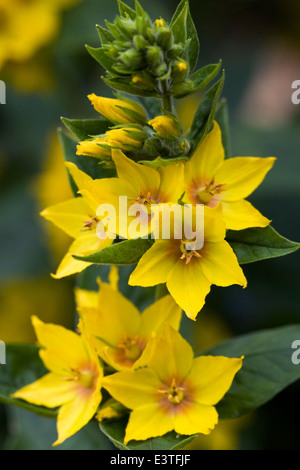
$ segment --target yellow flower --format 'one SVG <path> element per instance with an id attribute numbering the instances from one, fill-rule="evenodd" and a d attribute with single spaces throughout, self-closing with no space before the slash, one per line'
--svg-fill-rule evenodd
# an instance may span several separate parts
<path id="1" fill-rule="evenodd" d="M 139 204 L 144 206 L 147 212 L 151 210 L 151 204 L 167 203 L 172 201 L 177 202 L 182 195 L 184 190 L 184 176 L 183 172 L 184 168 L 183 163 L 178 163 L 155 169 L 145 165 L 139 164 L 128 158 L 119 150 L 112 150 L 112 158 L 116 166 L 118 178 L 110 178 L 87 181 L 81 193 L 89 200 L 91 204 L 97 207 L 101 204 L 108 203 L 112 205 L 116 210 L 117 222 L 117 233 L 124 238 L 130 238 L 130 233 L 128 233 L 128 226 L 136 217 L 129 215 L 125 224 L 122 217 L 118 220 L 118 215 L 120 207 L 119 196 L 127 196 L 128 206 L 122 212 L 127 211 L 133 205 Z M 151 216 L 146 214 L 142 219 L 140 229 L 140 237 L 149 233 Z"/>
<path id="2" fill-rule="evenodd" d="M 225 159 L 220 127 L 215 121 L 213 128 L 196 150 L 189 162 L 185 166 L 185 202 L 196 204 L 202 203 L 214 208 L 221 200 L 223 208 L 223 215 L 227 229 L 239 230 L 251 227 L 265 227 L 271 222 L 244 199 L 249 196 L 263 180 L 266 174 L 274 164 L 275 158 L 239 157 Z"/>
<path id="3" fill-rule="evenodd" d="M 164 115 L 160 115 L 149 121 L 148 123 L 156 132 L 159 137 L 166 139 L 172 137 L 178 138 L 182 132 L 182 127 L 178 121 L 174 118 L 170 116 Z"/>
<path id="4" fill-rule="evenodd" d="M 225 227 L 222 217 L 222 210 L 220 205 L 214 209 L 204 206 L 204 242 L 202 248 L 193 247 L 193 240 L 185 239 L 183 235 L 181 238 L 159 239 L 155 241 L 153 245 L 142 257 L 129 279 L 129 285 L 145 287 L 165 283 L 170 293 L 178 304 L 185 312 L 188 317 L 194 320 L 205 303 L 205 297 L 209 293 L 211 284 L 225 287 L 234 284 L 238 284 L 246 287 L 247 282 L 231 247 L 225 240 Z M 189 219 L 181 232 L 185 233 L 190 223 Z M 186 218 L 183 213 L 182 224 L 185 225 Z"/>
<path id="5" fill-rule="evenodd" d="M 51 408 L 60 407 L 57 419 L 58 440 L 52 445 L 58 445 L 81 429 L 86 424 L 90 421 L 96 412 L 102 398 L 100 390 L 103 372 L 96 354 L 90 346 L 88 339 L 85 335 L 80 336 L 74 332 L 58 325 L 44 323 L 34 316 L 32 321 L 39 343 L 42 347 L 40 351 L 40 356 L 46 367 L 50 372 L 34 382 L 15 392 L 11 397 L 22 399 L 30 403 Z"/>
<path id="6" fill-rule="evenodd" d="M 102 248 L 111 244 L 113 239 L 108 238 L 101 240 L 98 236 L 96 231 L 99 220 L 96 216 L 96 208 L 92 207 L 84 197 L 77 197 L 55 205 L 48 208 L 41 212 L 42 216 L 53 223 L 74 239 L 67 253 L 61 262 L 54 277 L 58 279 L 82 271 L 92 263 L 75 260 L 72 255 L 86 255 L 98 251 Z M 70 162 L 66 164 L 76 184 L 79 188 L 83 186 L 92 179 L 86 174 L 78 169 L 74 164 Z"/>
<path id="7" fill-rule="evenodd" d="M 195 358 L 191 347 L 178 332 L 168 325 L 166 325 L 161 336 L 157 341 L 147 368 L 119 372 L 104 378 L 102 384 L 114 398 L 132 411 L 128 422 L 124 442 L 125 446 L 130 440 L 142 440 L 163 435 L 173 430 L 178 434 L 187 435 L 192 435 L 196 433 L 209 434 L 218 422 L 218 414 L 215 407 L 229 389 L 235 375 L 242 365 L 242 358 L 228 358 L 220 356 L 201 356 Z"/>
<path id="8" fill-rule="evenodd" d="M 147 118 L 146 113 L 143 107 L 135 101 L 127 99 L 115 99 L 100 97 L 94 94 L 90 94 L 88 97 L 93 105 L 96 111 L 105 117 L 112 122 L 118 124 L 126 124 L 135 123 L 146 124 Z"/>
<path id="9" fill-rule="evenodd" d="M 149 306 L 141 314 L 134 304 L 112 286 L 99 280 L 100 289 L 98 294 L 77 289 L 76 294 L 79 306 L 80 324 L 91 338 L 95 349 L 100 357 L 108 364 L 117 370 L 140 367 L 146 365 L 152 346 L 153 337 L 161 332 L 162 327 L 165 322 L 170 323 L 175 329 L 179 328 L 181 317 L 181 310 L 176 304 L 170 295 L 166 295 Z"/>

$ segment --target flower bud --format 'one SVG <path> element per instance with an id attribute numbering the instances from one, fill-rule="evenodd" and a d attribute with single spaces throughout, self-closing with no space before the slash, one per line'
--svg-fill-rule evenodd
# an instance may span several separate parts
<path id="1" fill-rule="evenodd" d="M 173 67 L 172 74 L 172 78 L 174 83 L 182 82 L 187 76 L 189 71 L 187 62 L 183 60 L 178 60 L 174 62 Z"/>
<path id="2" fill-rule="evenodd" d="M 172 138 L 177 138 L 181 135 L 182 131 L 182 127 L 179 121 L 169 115 L 162 115 L 156 117 L 148 122 L 148 123 L 156 132 L 158 136 L 164 139 Z"/>
<path id="3" fill-rule="evenodd" d="M 149 47 L 148 47 L 146 55 L 148 64 L 153 66 L 157 66 L 161 64 L 164 60 L 164 55 L 162 49 L 156 46 L 151 46 Z"/>
<path id="4" fill-rule="evenodd" d="M 77 148 L 76 154 L 83 156 L 89 156 L 107 159 L 111 157 L 111 153 L 110 146 L 108 145 L 106 136 L 102 136 L 104 137 L 96 138 L 97 139 L 83 141 L 78 143 Z"/>
<path id="5" fill-rule="evenodd" d="M 115 148 L 119 148 L 123 150 L 134 150 L 141 149 L 147 136 L 143 129 L 137 126 L 132 127 L 124 127 L 116 128 L 112 129 L 106 133 L 108 143 L 111 147 Z"/>
<path id="6" fill-rule="evenodd" d="M 146 113 L 143 107 L 139 104 L 131 100 L 112 99 L 110 98 L 100 97 L 94 94 L 90 94 L 88 97 L 92 103 L 96 111 L 98 112 L 109 120 L 114 123 L 121 124 L 138 123 L 145 124 L 147 120 Z"/>

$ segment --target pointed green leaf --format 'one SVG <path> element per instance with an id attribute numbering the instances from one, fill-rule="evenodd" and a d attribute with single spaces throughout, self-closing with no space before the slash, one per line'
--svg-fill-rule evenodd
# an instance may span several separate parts
<path id="1" fill-rule="evenodd" d="M 101 45 L 103 46 L 111 43 L 114 39 L 114 37 L 112 33 L 106 29 L 99 25 L 96 25 L 97 30 L 101 41 Z"/>
<path id="2" fill-rule="evenodd" d="M 124 17 L 125 17 L 128 15 L 133 21 L 136 17 L 136 12 L 120 0 L 118 0 L 119 11 L 121 16 Z"/>
<path id="3" fill-rule="evenodd" d="M 190 141 L 191 145 L 191 149 L 189 154 L 192 155 L 195 150 L 200 143 L 204 138 L 209 131 L 214 119 L 215 114 L 218 101 L 223 87 L 225 76 L 225 72 L 223 71 L 222 77 L 210 88 L 202 98 L 194 117 L 191 127 L 190 131 L 187 136 Z"/>
<path id="4" fill-rule="evenodd" d="M 238 231 L 228 230 L 226 235 L 226 239 L 234 250 L 240 264 L 252 263 L 261 260 L 282 256 L 294 252 L 300 248 L 300 243 L 291 241 L 278 234 L 271 226 L 268 226 L 263 228 L 257 227 Z"/>
<path id="5" fill-rule="evenodd" d="M 144 10 L 138 1 L 139 0 L 135 0 L 135 4 L 136 14 L 139 16 L 143 16 L 145 15 L 145 11 Z"/>
<path id="6" fill-rule="evenodd" d="M 93 119 L 95 120 L 87 119 L 82 120 L 78 119 L 70 119 L 62 117 L 61 119 L 64 124 L 74 135 L 76 137 L 81 141 L 86 140 L 93 136 L 104 134 L 113 124 L 109 121 L 105 119 Z"/>
<path id="7" fill-rule="evenodd" d="M 174 20 L 171 24 L 171 30 L 173 34 L 175 43 L 181 43 L 185 44 L 187 40 L 187 23 L 188 5 L 186 2 L 183 6 L 183 7 Z"/>
<path id="8" fill-rule="evenodd" d="M 127 265 L 136 264 L 143 255 L 152 245 L 153 241 L 146 239 L 135 239 L 133 240 L 126 240 L 112 244 L 111 246 L 106 247 L 99 251 L 86 256 L 74 256 L 74 258 L 82 261 L 86 261 L 91 263 L 109 265 L 109 264 L 122 265 Z"/>
<path id="9" fill-rule="evenodd" d="M 122 450 L 177 450 L 182 449 L 198 435 L 186 436 L 179 435 L 173 431 L 163 436 L 142 441 L 130 441 L 125 447 L 124 442 L 125 431 L 127 424 L 128 418 L 122 418 L 124 419 L 113 421 L 104 421 L 100 423 L 100 429 L 112 442 L 116 447 Z"/>
<path id="10" fill-rule="evenodd" d="M 189 5 L 187 4 L 188 5 L 187 16 L 187 39 L 190 39 L 190 43 L 188 49 L 188 57 L 190 68 L 190 74 L 194 70 L 197 64 L 200 46 L 197 31 L 195 25 L 191 16 Z"/>
<path id="11" fill-rule="evenodd" d="M 103 48 L 94 48 L 90 46 L 86 45 L 86 48 L 91 56 L 101 65 L 104 69 L 113 73 L 113 68 L 114 62 L 113 58 L 109 56 Z"/>
<path id="12" fill-rule="evenodd" d="M 221 419 L 236 418 L 254 410 L 270 400 L 283 389 L 300 378 L 300 366 L 292 362 L 293 353 L 299 354 L 292 347 L 292 343 L 300 338 L 300 325 L 290 325 L 282 327 L 246 334 L 220 343 L 203 354 L 216 356 L 237 357 L 244 356 L 242 367 L 236 376 L 230 389 L 218 404 L 217 409 Z"/>
<path id="13" fill-rule="evenodd" d="M 14 405 L 43 416 L 52 417 L 56 417 L 57 413 L 57 410 L 34 405 L 20 399 L 12 398 L 11 394 L 23 387 L 37 380 L 48 372 L 45 368 L 39 356 L 39 349 L 34 345 L 7 344 L 6 347 L 6 364 L 0 364 L 0 401 L 7 404 Z"/>
<path id="14" fill-rule="evenodd" d="M 143 89 L 139 87 L 132 84 L 131 79 L 121 78 L 116 77 L 112 78 L 102 77 L 103 81 L 112 88 L 118 90 L 123 91 L 127 93 L 139 96 L 152 97 L 159 97 L 160 95 L 154 91 L 152 90 Z"/>
<path id="15" fill-rule="evenodd" d="M 186 8 L 186 4 L 188 4 L 188 0 L 181 0 L 181 2 L 179 3 L 173 16 L 170 25 L 171 25 L 175 22 L 178 17 L 182 12 L 183 9 Z"/>

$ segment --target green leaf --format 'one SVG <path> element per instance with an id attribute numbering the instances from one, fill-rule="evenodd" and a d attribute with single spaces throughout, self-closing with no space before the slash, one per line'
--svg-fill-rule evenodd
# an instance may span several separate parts
<path id="1" fill-rule="evenodd" d="M 106 29 L 99 25 L 96 25 L 97 30 L 101 41 L 101 45 L 104 46 L 109 44 L 114 41 L 114 37 L 112 33 Z"/>
<path id="2" fill-rule="evenodd" d="M 180 162 L 185 163 L 189 159 L 185 157 L 179 157 L 169 158 L 165 159 L 159 156 L 153 160 L 141 160 L 137 162 L 156 169 L 167 166 L 171 164 L 178 163 Z"/>
<path id="3" fill-rule="evenodd" d="M 170 25 L 172 25 L 176 20 L 182 12 L 185 7 L 186 9 L 186 5 L 188 2 L 188 0 L 181 0 L 181 1 L 177 7 L 175 12 L 172 18 Z"/>
<path id="4" fill-rule="evenodd" d="M 56 417 L 57 413 L 57 410 L 34 405 L 26 402 L 22 400 L 11 397 L 11 394 L 23 387 L 37 380 L 48 372 L 45 368 L 38 354 L 39 349 L 35 345 L 7 344 L 6 347 L 6 364 L 0 365 L 0 401 L 10 405 L 14 405 L 43 416 L 52 417 Z"/>
<path id="5" fill-rule="evenodd" d="M 121 16 L 126 18 L 127 14 L 133 21 L 136 17 L 136 12 L 120 0 L 118 0 L 119 11 Z"/>
<path id="6" fill-rule="evenodd" d="M 223 97 L 218 104 L 215 116 L 215 119 L 218 123 L 220 127 L 222 135 L 222 143 L 224 148 L 225 154 L 225 158 L 229 158 L 231 155 L 231 140 L 229 124 L 229 117 L 227 100 Z"/>
<path id="7" fill-rule="evenodd" d="M 104 48 L 94 48 L 90 46 L 86 45 L 86 48 L 91 56 L 99 63 L 104 69 L 113 73 L 113 68 L 114 62 L 113 58 L 109 56 Z"/>
<path id="8" fill-rule="evenodd" d="M 190 39 L 190 42 L 188 50 L 188 57 L 190 68 L 190 72 L 193 72 L 197 64 L 199 52 L 199 48 L 200 48 L 198 36 L 197 31 L 192 18 L 191 15 L 189 5 L 187 4 L 188 5 L 187 14 L 187 39 Z"/>
<path id="9" fill-rule="evenodd" d="M 114 78 L 102 77 L 103 81 L 109 86 L 114 89 L 122 91 L 131 94 L 139 96 L 152 97 L 160 97 L 160 95 L 156 92 L 150 89 L 144 89 L 139 87 L 132 84 L 131 79 L 126 79 L 125 77 L 121 78 L 115 77 Z"/>
<path id="10" fill-rule="evenodd" d="M 211 64 L 203 67 L 189 77 L 188 79 L 181 83 L 173 85 L 173 89 L 174 97 L 178 99 L 187 96 L 205 88 L 218 73 L 220 69 L 221 65 L 221 61 L 217 64 Z"/>
<path id="11" fill-rule="evenodd" d="M 223 87 L 225 76 L 225 71 L 223 71 L 222 77 L 210 88 L 202 98 L 194 117 L 191 127 L 190 131 L 187 136 L 190 141 L 191 145 L 190 156 L 194 152 L 197 147 L 201 142 L 209 131 L 214 119 L 215 114 L 218 101 Z"/>
<path id="12" fill-rule="evenodd" d="M 118 265 L 127 265 L 136 264 L 143 255 L 152 245 L 153 241 L 146 239 L 135 239 L 133 240 L 126 240 L 112 244 L 111 246 L 106 247 L 99 251 L 86 256 L 73 256 L 74 258 L 79 260 L 97 264 L 102 264 L 107 265 L 111 264 Z"/>
<path id="13" fill-rule="evenodd" d="M 173 34 L 175 44 L 176 43 L 181 43 L 185 44 L 185 43 L 187 39 L 187 22 L 188 6 L 187 2 L 185 2 L 180 11 L 175 18 L 173 16 L 173 19 L 171 23 L 171 30 Z"/>
<path id="14" fill-rule="evenodd" d="M 238 231 L 228 230 L 226 235 L 226 239 L 234 250 L 240 264 L 244 264 L 281 256 L 294 252 L 300 248 L 300 243 L 291 241 L 278 234 L 271 226 L 268 226 L 263 228 L 257 227 Z"/>
<path id="15" fill-rule="evenodd" d="M 186 436 L 179 435 L 174 432 L 171 432 L 161 437 L 153 438 L 143 441 L 130 441 L 125 447 L 124 443 L 125 429 L 127 425 L 128 418 L 122 418 L 124 419 L 113 421 L 104 421 L 100 423 L 100 429 L 112 442 L 116 447 L 122 450 L 177 450 L 181 449 L 194 439 L 198 435 Z"/>
<path id="16" fill-rule="evenodd" d="M 288 326 L 265 330 L 244 335 L 225 341 L 208 350 L 204 354 L 210 354 L 215 356 L 220 355 L 228 357 L 240 357 L 244 355 L 243 366 L 237 374 L 230 389 L 216 407 L 221 419 L 236 418 L 254 410 L 270 400 L 282 390 L 292 383 L 300 378 L 300 366 L 292 363 L 292 355 L 295 351 L 291 347 L 294 340 L 300 338 L 300 325 L 290 325 Z"/>
<path id="17" fill-rule="evenodd" d="M 76 137 L 81 141 L 89 139 L 91 137 L 103 134 L 113 125 L 111 122 L 105 119 L 82 119 L 84 120 L 76 119 L 70 119 L 62 117 L 61 119 L 64 124 L 74 135 Z"/>

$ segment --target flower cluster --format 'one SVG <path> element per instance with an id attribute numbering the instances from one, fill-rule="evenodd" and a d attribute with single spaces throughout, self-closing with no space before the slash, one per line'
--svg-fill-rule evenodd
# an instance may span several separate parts
<path id="1" fill-rule="evenodd" d="M 26 386 L 14 393 L 13 397 L 41 406 L 59 409 L 57 419 L 58 438 L 53 445 L 58 445 L 78 431 L 96 415 L 98 420 L 118 417 L 129 414 L 124 443 L 134 440 L 142 440 L 162 435 L 172 430 L 181 434 L 210 433 L 219 420 L 215 406 L 230 387 L 234 376 L 241 367 L 243 358 L 234 358 L 203 356 L 195 358 L 191 347 L 178 331 L 182 312 L 170 295 L 164 296 L 146 308 L 142 313 L 125 297 L 118 290 L 113 275 L 110 283 L 99 282 L 100 288 L 98 293 L 79 289 L 75 292 L 80 319 L 77 333 L 55 324 L 45 324 L 34 316 L 32 321 L 40 346 L 40 356 L 49 372 L 35 382 Z M 113 397 L 106 400 L 102 398 L 102 387 Z"/>
<path id="2" fill-rule="evenodd" d="M 192 348 L 179 332 L 182 311 L 194 321 L 213 285 L 224 287 L 236 284 L 246 288 L 247 282 L 236 254 L 227 239 L 228 232 L 267 227 L 271 222 L 245 199 L 257 188 L 274 164 L 274 158 L 244 157 L 227 158 L 223 145 L 222 127 L 214 116 L 219 92 L 204 99 L 204 110 L 197 111 L 190 130 L 184 133 L 173 104 L 173 99 L 189 94 L 208 84 L 219 68 L 211 65 L 190 75 L 197 62 L 198 42 L 186 0 L 181 1 L 170 24 L 161 19 L 152 22 L 136 0 L 135 12 L 119 0 L 120 16 L 112 23 L 107 23 L 108 30 L 98 27 L 102 48 L 88 50 L 107 70 L 106 83 L 123 93 L 115 94 L 115 98 L 103 98 L 91 93 L 88 97 L 101 118 L 76 124 L 81 130 L 76 153 L 65 163 L 76 191 L 73 198 L 45 209 L 41 215 L 67 233 L 74 240 L 53 277 L 60 278 L 81 272 L 92 264 L 135 264 L 127 283 L 132 286 L 150 287 L 158 285 L 156 300 L 142 312 L 118 290 L 116 270 L 112 266 L 109 284 L 99 280 L 99 293 L 80 288 L 75 291 L 79 320 L 76 333 L 54 325 L 46 325 L 34 317 L 33 324 L 41 347 L 40 356 L 50 373 L 16 392 L 13 397 L 51 408 L 59 407 L 57 445 L 76 432 L 96 415 L 100 421 L 128 414 L 124 443 L 161 436 L 173 430 L 181 435 L 209 434 L 218 422 L 217 404 L 229 389 L 236 374 L 242 366 L 243 357 L 233 358 L 206 355 L 195 357 Z M 170 215 L 168 237 L 162 236 L 162 222 L 166 213 Z M 86 161 L 103 165 L 96 165 L 99 171 L 90 172 Z M 102 173 L 102 166 L 109 166 L 114 173 Z M 70 130 L 77 132 L 71 121 L 66 121 Z M 122 254 L 121 259 L 114 255 L 117 249 Z M 141 240 L 145 249 L 140 253 Z"/>

